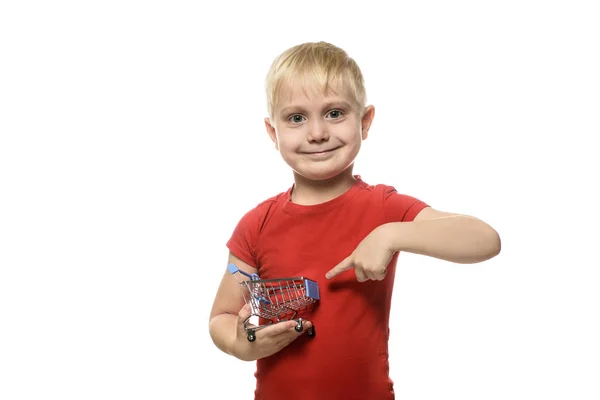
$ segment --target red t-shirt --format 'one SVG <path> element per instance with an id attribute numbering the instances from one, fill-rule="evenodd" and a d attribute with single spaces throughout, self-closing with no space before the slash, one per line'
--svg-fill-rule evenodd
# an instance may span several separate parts
<path id="1" fill-rule="evenodd" d="M 398 193 L 393 187 L 384 185 L 368 185 L 357 175 L 355 184 L 341 196 L 325 203 L 309 206 L 298 205 L 290 201 L 292 188 L 261 203 L 242 217 L 226 245 L 234 255 L 257 269 L 261 279 L 270 279 L 303 276 L 319 283 L 320 299 L 314 308 L 301 315 L 314 323 L 315 338 L 303 335 L 281 351 L 269 357 L 257 360 L 255 400 L 323 400 L 337 399 L 384 400 L 394 399 L 393 383 L 389 377 L 388 348 L 390 308 L 395 270 L 398 254 L 394 255 L 383 281 L 357 282 L 353 270 L 347 271 L 330 280 L 325 279 L 325 273 L 351 254 L 362 240 L 376 227 L 389 222 L 410 222 L 427 204 L 417 199 Z"/>

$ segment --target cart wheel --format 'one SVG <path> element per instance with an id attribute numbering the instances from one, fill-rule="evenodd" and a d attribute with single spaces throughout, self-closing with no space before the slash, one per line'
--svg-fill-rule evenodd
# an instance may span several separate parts
<path id="1" fill-rule="evenodd" d="M 307 334 L 310 337 L 314 337 L 315 335 L 315 330 L 313 325 L 308 331 Z"/>
<path id="2" fill-rule="evenodd" d="M 256 337 L 253 331 L 249 331 L 248 334 L 248 341 L 253 342 L 255 341 Z"/>
<path id="3" fill-rule="evenodd" d="M 303 329 L 302 322 L 300 319 L 295 327 L 295 330 L 298 332 L 302 332 Z"/>

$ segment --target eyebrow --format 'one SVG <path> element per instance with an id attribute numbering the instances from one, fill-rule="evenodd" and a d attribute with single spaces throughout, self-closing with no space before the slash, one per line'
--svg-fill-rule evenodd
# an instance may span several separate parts
<path id="1" fill-rule="evenodd" d="M 351 106 L 348 102 L 341 100 L 339 101 L 334 101 L 324 104 L 323 109 L 328 109 L 337 107 L 342 108 L 351 108 Z M 294 105 L 283 108 L 279 114 L 283 115 L 287 114 L 293 111 L 299 111 L 303 112 L 306 110 L 301 106 L 297 106 Z"/>

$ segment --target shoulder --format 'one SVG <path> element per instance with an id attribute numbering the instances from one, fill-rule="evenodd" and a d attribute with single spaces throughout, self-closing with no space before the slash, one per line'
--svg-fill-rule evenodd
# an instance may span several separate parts
<path id="1" fill-rule="evenodd" d="M 406 199 L 415 198 L 412 196 L 399 192 L 398 191 L 395 186 L 383 183 L 371 184 L 365 182 L 359 177 L 360 181 L 359 184 L 363 192 L 367 193 L 373 198 L 380 201 L 385 201 L 390 198 L 402 198 Z"/>
<path id="2" fill-rule="evenodd" d="M 289 191 L 285 191 L 277 194 L 262 201 L 247 211 L 245 213 L 242 217 L 240 222 L 247 226 L 260 231 L 265 222 L 283 203 Z"/>
<path id="3" fill-rule="evenodd" d="M 407 194 L 397 190 L 395 186 L 383 183 L 373 185 L 368 185 L 365 189 L 370 191 L 374 202 L 376 202 L 382 207 L 386 222 L 406 222 L 411 221 L 425 208 L 430 206 L 419 198 L 414 195 Z"/>
<path id="4" fill-rule="evenodd" d="M 227 246 L 234 255 L 253 267 L 258 267 L 258 262 L 255 250 L 258 240 L 267 222 L 277 208 L 279 203 L 285 198 L 285 192 L 279 194 L 262 201 L 248 211 L 240 218 L 230 238 L 227 242 Z"/>

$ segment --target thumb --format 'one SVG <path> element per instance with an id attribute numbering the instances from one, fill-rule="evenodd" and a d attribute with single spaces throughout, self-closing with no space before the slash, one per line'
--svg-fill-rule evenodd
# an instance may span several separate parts
<path id="1" fill-rule="evenodd" d="M 241 326 L 243 330 L 244 321 L 250 317 L 252 313 L 252 310 L 250 304 L 246 304 L 242 307 L 238 313 L 238 326 Z"/>
<path id="2" fill-rule="evenodd" d="M 328 272 L 326 274 L 326 279 L 330 279 L 341 273 L 350 269 L 353 268 L 353 263 L 352 256 L 349 256 Z"/>

